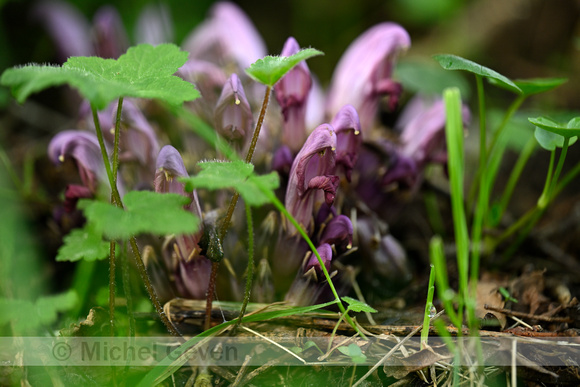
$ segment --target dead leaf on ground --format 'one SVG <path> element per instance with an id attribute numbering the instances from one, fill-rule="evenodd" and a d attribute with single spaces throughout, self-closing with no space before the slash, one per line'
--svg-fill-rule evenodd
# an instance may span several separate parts
<path id="1" fill-rule="evenodd" d="M 476 318 L 487 320 L 489 315 L 491 315 L 496 318 L 502 330 L 505 327 L 507 319 L 503 313 L 491 311 L 485 309 L 486 305 L 498 308 L 503 308 L 505 304 L 503 297 L 499 292 L 499 288 L 501 285 L 495 282 L 487 281 L 480 281 L 477 285 Z"/>

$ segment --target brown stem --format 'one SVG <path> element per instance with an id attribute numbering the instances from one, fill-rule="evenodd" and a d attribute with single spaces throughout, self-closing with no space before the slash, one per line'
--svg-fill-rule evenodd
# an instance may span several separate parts
<path id="1" fill-rule="evenodd" d="M 138 248 L 135 237 L 131 237 L 130 242 L 132 250 L 139 273 L 151 300 L 156 311 L 159 315 L 161 320 L 172 335 L 181 336 L 177 329 L 165 314 L 158 297 L 152 285 L 148 275 Z M 98 140 L 101 150 L 105 167 L 111 188 L 112 201 L 119 209 L 125 209 L 119 193 L 116 183 L 116 179 L 113 175 L 110 162 L 105 148 L 103 136 L 96 108 L 92 106 L 93 118 Z M 118 108 L 123 105 L 121 100 Z M 121 121 L 118 118 L 117 124 Z"/>
<path id="2" fill-rule="evenodd" d="M 267 86 L 259 116 L 248 151 L 245 159 L 246 163 L 251 163 L 253 156 L 264 120 L 271 92 L 271 87 Z M 214 296 L 215 282 L 217 275 L 217 271 L 219 267 L 219 262 L 213 262 L 206 298 L 206 313 L 204 326 L 206 330 L 210 328 L 212 304 Z M 220 242 L 223 242 L 228 229 L 236 206 L 239 199 L 239 193 L 236 191 L 231 200 L 219 233 Z"/>

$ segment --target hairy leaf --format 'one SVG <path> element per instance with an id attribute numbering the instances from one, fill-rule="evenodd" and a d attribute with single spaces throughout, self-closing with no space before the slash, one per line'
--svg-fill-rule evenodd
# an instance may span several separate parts
<path id="1" fill-rule="evenodd" d="M 96 230 L 111 239 L 126 239 L 132 236 L 143 233 L 150 233 L 159 235 L 172 234 L 186 234 L 196 232 L 200 223 L 200 219 L 184 209 L 183 206 L 189 204 L 189 199 L 179 194 L 164 194 L 147 191 L 131 191 L 124 196 L 123 200 L 126 210 L 120 209 L 111 204 L 86 199 L 79 201 L 79 207 L 84 209 L 85 216 L 94 226 Z"/>
<path id="2" fill-rule="evenodd" d="M 64 239 L 63 244 L 59 249 L 56 259 L 58 261 L 77 261 L 82 259 L 90 261 L 103 259 L 109 256 L 109 243 L 102 240 L 102 233 L 97 232 L 88 223 L 84 228 L 72 230 Z"/>
<path id="3" fill-rule="evenodd" d="M 212 190 L 231 188 L 235 189 L 250 206 L 259 206 L 268 203 L 269 199 L 262 193 L 260 187 L 265 187 L 272 191 L 279 187 L 279 178 L 277 173 L 273 172 L 269 174 L 260 176 L 253 174 L 254 166 L 239 160 L 230 162 L 201 162 L 197 164 L 202 168 L 199 174 L 193 177 L 178 179 L 186 184 L 186 190 L 191 191 L 198 188 L 204 188 Z"/>
<path id="4" fill-rule="evenodd" d="M 311 48 L 301 50 L 295 54 L 287 57 L 277 56 L 267 56 L 253 63 L 250 67 L 246 69 L 246 73 L 256 81 L 271 87 L 275 84 L 290 70 L 300 62 L 314 56 L 323 55 L 324 52 Z"/>
<path id="5" fill-rule="evenodd" d="M 49 87 L 67 84 L 75 88 L 98 109 L 103 109 L 111 102 L 121 97 L 151 98 L 162 100 L 172 105 L 177 105 L 199 97 L 199 93 L 193 85 L 173 75 L 186 61 L 188 53 L 171 44 L 165 44 L 154 46 L 143 44 L 131 48 L 116 60 L 97 57 L 71 57 L 62 66 L 30 65 L 12 68 L 5 71 L 0 79 L 2 85 L 11 87 L 13 93 L 18 102 L 23 102 L 32 93 L 41 91 Z"/>
<path id="6" fill-rule="evenodd" d="M 348 304 L 349 304 L 348 309 L 349 309 L 355 312 L 366 312 L 375 313 L 378 311 L 367 304 L 358 300 L 346 296 L 341 298 L 344 301 Z"/>

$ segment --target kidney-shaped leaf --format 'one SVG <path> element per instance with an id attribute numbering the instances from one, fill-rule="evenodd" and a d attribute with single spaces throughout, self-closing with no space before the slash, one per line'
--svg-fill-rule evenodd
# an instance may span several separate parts
<path id="1" fill-rule="evenodd" d="M 312 48 L 307 48 L 299 51 L 293 55 L 287 57 L 283 56 L 267 56 L 258 60 L 245 70 L 247 74 L 256 81 L 271 87 L 275 84 L 290 70 L 300 62 L 314 56 L 323 55 L 323 52 Z"/>
<path id="2" fill-rule="evenodd" d="M 580 135 L 580 117 L 573 118 L 566 124 L 561 124 L 554 121 L 546 117 L 541 117 L 531 118 L 527 119 L 533 124 L 538 127 L 550 132 L 557 134 L 564 137 L 571 138 Z"/>
<path id="3" fill-rule="evenodd" d="M 171 44 L 165 44 L 154 46 L 143 44 L 131 48 L 116 60 L 97 57 L 71 57 L 62 66 L 32 65 L 12 68 L 5 71 L 0 79 L 2 85 L 11 87 L 13 93 L 18 102 L 23 102 L 32 93 L 41 91 L 49 87 L 67 84 L 75 88 L 98 109 L 103 109 L 111 102 L 121 97 L 151 98 L 162 100 L 172 105 L 178 105 L 185 101 L 193 100 L 199 97 L 199 93 L 192 84 L 181 79 L 173 74 L 186 62 L 188 53 Z"/>
<path id="4" fill-rule="evenodd" d="M 491 69 L 474 62 L 458 56 L 449 54 L 440 54 L 432 56 L 444 69 L 451 70 L 464 70 L 486 78 L 495 81 L 494 83 L 502 87 L 518 94 L 522 94 L 523 92 L 515 83 L 508 78 Z"/>

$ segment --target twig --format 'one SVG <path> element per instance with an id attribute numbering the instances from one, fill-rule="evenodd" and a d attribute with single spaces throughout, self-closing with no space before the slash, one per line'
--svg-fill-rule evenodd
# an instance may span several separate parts
<path id="1" fill-rule="evenodd" d="M 408 340 L 416 334 L 422 330 L 423 326 L 421 324 L 416 328 L 408 335 L 392 348 L 380 361 L 376 364 L 362 377 L 352 386 L 355 387 L 359 385 L 381 366 L 383 364 Z M 429 320 L 431 322 L 443 314 L 445 310 L 443 309 Z"/>
<path id="2" fill-rule="evenodd" d="M 555 317 L 540 315 L 535 315 L 533 314 L 514 311 L 508 309 L 500 308 L 493 307 L 488 305 L 484 305 L 484 309 L 505 314 L 506 315 L 511 317 L 516 316 L 514 317 L 527 318 L 533 320 L 548 322 L 557 323 L 570 323 L 574 321 L 571 317 Z"/>

